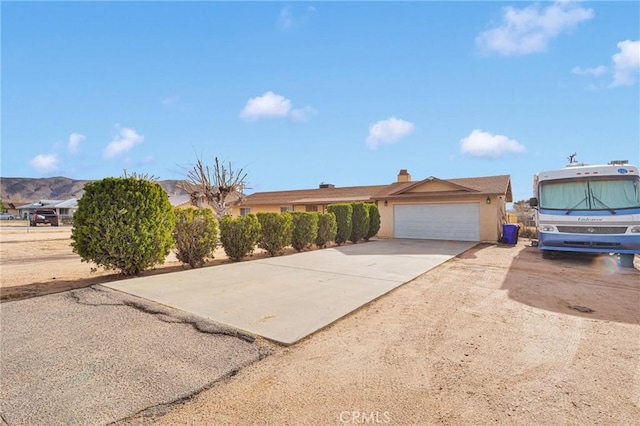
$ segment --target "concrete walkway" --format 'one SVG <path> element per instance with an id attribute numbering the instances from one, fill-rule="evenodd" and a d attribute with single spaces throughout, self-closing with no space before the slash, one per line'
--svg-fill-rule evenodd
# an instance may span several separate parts
<path id="1" fill-rule="evenodd" d="M 287 345 L 292 344 L 339 319 L 356 309 L 474 246 L 475 242 L 430 241 L 425 240 L 375 240 L 365 243 L 278 257 L 192 270 L 176 273 L 136 278 L 109 283 L 105 286 L 191 313 Z"/>

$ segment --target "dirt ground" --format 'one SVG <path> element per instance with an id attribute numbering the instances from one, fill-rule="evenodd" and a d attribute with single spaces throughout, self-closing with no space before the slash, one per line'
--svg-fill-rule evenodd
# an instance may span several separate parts
<path id="1" fill-rule="evenodd" d="M 0 300 L 18 300 L 30 297 L 80 288 L 126 278 L 113 271 L 107 271 L 91 263 L 82 262 L 77 254 L 73 253 L 71 246 L 71 227 L 46 227 L 30 228 L 26 225 L 21 227 L 0 227 Z M 164 263 L 142 273 L 142 276 L 179 271 L 190 268 L 178 261 L 172 251 Z M 220 247 L 212 259 L 207 262 L 206 267 L 230 262 Z M 264 251 L 258 249 L 247 260 L 265 257 Z"/>
<path id="2" fill-rule="evenodd" d="M 428 272 L 295 345 L 278 351 L 188 400 L 177 403 L 163 416 L 128 419 L 122 424 L 292 424 L 386 424 L 403 425 L 442 424 L 637 424 L 640 417 L 640 258 L 636 256 L 635 269 L 620 269 L 612 257 L 565 256 L 545 261 L 527 240 L 521 240 L 516 247 L 482 244 Z M 80 287 L 117 278 L 104 272 L 95 272 L 70 251 L 68 235 L 54 233 L 40 241 L 11 237 L 3 230 L 0 258 L 3 301 L 22 298 L 45 291 Z M 170 260 L 166 266 L 150 273 L 182 269 L 178 262 Z"/>

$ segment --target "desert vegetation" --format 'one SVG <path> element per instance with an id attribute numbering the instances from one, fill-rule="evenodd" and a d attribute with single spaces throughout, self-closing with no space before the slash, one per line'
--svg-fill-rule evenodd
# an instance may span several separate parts
<path id="1" fill-rule="evenodd" d="M 304 212 L 260 213 L 233 218 L 228 213 L 217 219 L 213 208 L 199 208 L 175 209 L 170 205 L 166 192 L 152 179 L 147 176 L 132 174 L 117 178 L 109 178 L 85 184 L 85 195 L 79 201 L 72 229 L 72 248 L 84 261 L 93 263 L 108 270 L 116 270 L 125 275 L 134 275 L 163 262 L 173 247 L 179 261 L 194 268 L 202 266 L 211 258 L 220 244 L 230 260 L 239 261 L 252 254 L 257 247 L 274 257 L 283 254 L 288 246 L 300 252 L 311 247 L 324 248 L 330 243 L 344 244 L 348 241 L 354 243 L 374 237 L 380 226 L 378 206 L 361 202 L 332 204 L 327 207 L 328 213 Z"/>
<path id="2" fill-rule="evenodd" d="M 81 256 L 82 261 L 94 263 L 108 270 L 118 270 L 124 275 L 135 275 L 148 268 L 163 262 L 175 243 L 172 234 L 175 223 L 175 215 L 166 193 L 161 186 L 148 180 L 129 177 L 127 178 L 107 178 L 85 184 L 85 195 L 78 202 L 78 209 L 75 214 L 71 238 L 73 251 Z"/>

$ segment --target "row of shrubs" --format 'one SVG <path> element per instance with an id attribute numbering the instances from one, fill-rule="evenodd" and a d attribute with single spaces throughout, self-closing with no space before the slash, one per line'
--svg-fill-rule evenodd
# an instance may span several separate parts
<path id="1" fill-rule="evenodd" d="M 84 196 L 79 200 L 72 231 L 72 248 L 85 262 L 92 262 L 107 269 L 119 270 L 123 275 L 134 275 L 165 260 L 171 249 L 175 247 L 178 260 L 193 267 L 202 266 L 220 243 L 229 258 L 238 261 L 251 254 L 256 246 L 265 250 L 272 256 L 280 255 L 289 246 L 299 251 L 315 246 L 323 248 L 332 241 L 339 245 L 348 242 L 357 243 L 375 236 L 380 228 L 380 215 L 376 205 L 361 203 L 342 203 L 329 205 L 326 213 L 296 212 L 251 214 L 236 218 L 225 216 L 218 223 L 210 209 L 174 209 L 169 202 L 166 192 L 156 183 L 134 177 L 108 178 L 86 184 Z"/>
<path id="2" fill-rule="evenodd" d="M 315 246 L 321 249 L 333 241 L 340 245 L 348 241 L 356 243 L 362 240 L 367 240 L 376 235 L 380 227 L 380 216 L 376 205 L 359 202 L 334 204 L 327 206 L 328 213 L 296 212 L 272 213 L 257 213 L 235 218 L 226 215 L 217 223 L 210 210 L 182 209 L 176 210 L 177 221 L 174 231 L 178 259 L 184 263 L 188 263 L 193 267 L 202 265 L 212 254 L 219 241 L 228 257 L 232 260 L 237 261 L 251 254 L 256 246 L 264 250 L 271 256 L 281 255 L 288 246 L 300 251 Z"/>

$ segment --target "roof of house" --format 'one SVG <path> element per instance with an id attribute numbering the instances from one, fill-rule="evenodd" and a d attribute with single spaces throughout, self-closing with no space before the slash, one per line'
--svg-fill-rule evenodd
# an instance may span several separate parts
<path id="1" fill-rule="evenodd" d="M 18 209 L 26 209 L 49 208 L 69 208 L 73 209 L 78 207 L 76 198 L 72 198 L 67 200 L 39 200 L 39 201 L 22 205 L 15 207 Z"/>
<path id="2" fill-rule="evenodd" d="M 431 196 L 455 196 L 475 194 L 482 195 L 505 195 L 507 203 L 512 201 L 510 175 L 494 176 L 448 179 L 440 179 L 432 177 L 419 181 L 397 182 L 385 185 L 379 185 L 348 187 L 335 187 L 282 191 L 260 192 L 249 195 L 243 200 L 242 205 L 250 206 L 255 205 L 275 205 L 328 204 L 340 202 L 363 201 L 372 201 L 385 198 L 409 198 Z M 435 192 L 409 192 L 409 191 L 429 182 L 437 181 L 449 189 Z"/>

